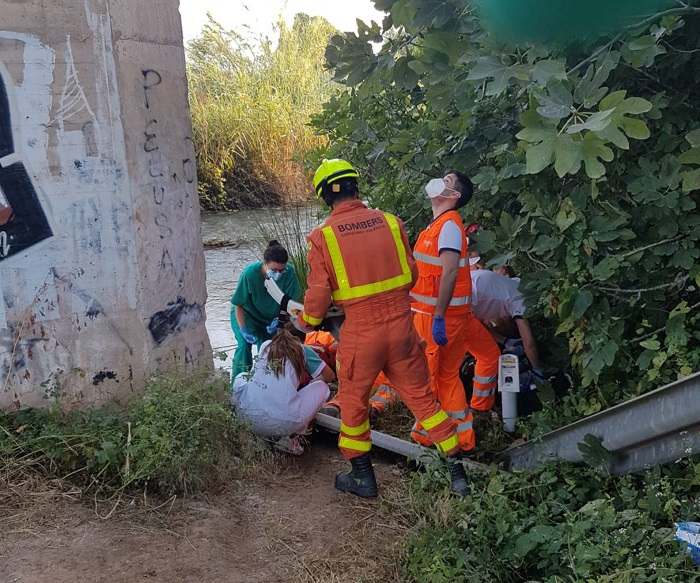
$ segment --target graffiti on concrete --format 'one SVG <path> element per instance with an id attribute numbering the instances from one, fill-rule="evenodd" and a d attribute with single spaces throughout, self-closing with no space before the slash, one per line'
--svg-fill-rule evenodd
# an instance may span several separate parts
<path id="1" fill-rule="evenodd" d="M 183 328 L 190 325 L 197 324 L 202 318 L 202 310 L 200 305 L 196 303 L 188 304 L 183 297 L 178 297 L 176 301 L 168 303 L 165 309 L 154 314 L 149 323 L 148 327 L 156 344 L 160 345 L 167 337 L 179 331 Z"/>
<path id="2" fill-rule="evenodd" d="M 142 127 L 141 151 L 143 200 L 152 203 L 150 215 L 157 241 L 150 235 L 148 257 L 149 273 L 154 274 L 153 283 L 165 297 L 155 304 L 148 327 L 155 345 L 163 348 L 182 328 L 195 326 L 203 321 L 203 309 L 198 302 L 187 303 L 185 299 L 191 292 L 187 274 L 193 269 L 191 241 L 196 240 L 198 232 L 191 238 L 186 236 L 190 227 L 195 224 L 194 213 L 197 204 L 196 189 L 196 171 L 193 142 L 186 134 L 183 140 L 174 140 L 173 121 L 170 109 L 172 78 L 166 73 L 150 67 L 140 69 L 141 101 Z M 184 355 L 179 349 L 174 357 L 188 370 L 192 370 L 207 357 L 208 343 L 184 338 Z M 157 352 L 153 360 L 164 365 L 164 358 L 171 358 L 173 352 Z M 150 254 L 155 243 L 157 251 Z M 165 298 L 170 300 L 164 308 Z"/>
<path id="3" fill-rule="evenodd" d="M 143 180 L 145 193 L 155 204 L 153 220 L 162 244 L 158 266 L 158 283 L 175 282 L 181 294 L 184 290 L 186 272 L 189 268 L 188 259 L 185 253 L 170 252 L 178 231 L 187 220 L 188 213 L 192 212 L 195 199 L 190 197 L 190 191 L 195 192 L 194 185 L 196 179 L 196 167 L 192 156 L 193 144 L 190 137 L 185 137 L 184 142 L 174 143 L 167 139 L 168 134 L 164 125 L 162 103 L 167 100 L 166 87 L 160 87 L 163 83 L 163 77 L 156 69 L 143 69 L 141 81 L 143 92 L 143 106 L 147 110 L 143 130 L 142 148 L 146 159 L 147 174 Z M 183 155 L 172 156 L 172 149 L 184 151 Z"/>
<path id="4" fill-rule="evenodd" d="M 71 32 L 51 31 L 52 48 L 33 35 L 0 29 L 0 409 L 45 405 L 40 387 L 61 387 L 63 403 L 79 403 L 85 398 L 93 402 L 128 397 L 148 373 L 178 366 L 190 370 L 210 359 L 210 348 L 204 327 L 204 270 L 199 231 L 195 158 L 186 101 L 186 80 L 181 66 L 143 42 L 116 64 L 117 45 L 112 37 L 113 23 L 104 0 L 83 0 L 88 22 L 71 25 Z M 132 74 L 132 83 L 123 82 Z"/>
<path id="5" fill-rule="evenodd" d="M 93 385 L 96 386 L 103 382 L 107 379 L 114 380 L 118 383 L 117 374 L 112 371 L 104 370 L 94 375 L 92 382 Z"/>
<path id="6" fill-rule="evenodd" d="M 0 261 L 28 249 L 34 245 L 52 236 L 52 231 L 22 157 L 16 152 L 13 129 L 17 124 L 12 122 L 15 117 L 10 106 L 11 100 L 10 90 L 12 86 L 4 70 L 0 66 Z"/>
<path id="7" fill-rule="evenodd" d="M 124 316 L 136 302 L 135 266 L 129 251 L 130 202 L 119 194 L 124 190 L 122 135 L 106 123 L 116 110 L 117 89 L 109 84 L 107 57 L 95 59 L 94 66 L 85 66 L 94 57 L 83 39 L 74 57 L 71 35 L 67 35 L 59 53 L 32 35 L 0 30 L 0 253 L 0 409 L 43 405 L 45 387 L 69 386 L 67 401 L 83 399 L 83 389 L 99 371 L 107 370 L 126 378 L 124 362 L 133 360 L 135 339 Z M 108 373 L 90 395 L 111 393 L 117 382 Z M 94 44 L 103 42 L 95 35 Z"/>

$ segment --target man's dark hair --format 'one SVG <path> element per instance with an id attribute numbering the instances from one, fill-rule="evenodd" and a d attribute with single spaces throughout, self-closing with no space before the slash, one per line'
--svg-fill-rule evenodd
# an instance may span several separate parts
<path id="1" fill-rule="evenodd" d="M 263 257 L 265 263 L 274 262 L 282 264 L 286 264 L 288 262 L 289 258 L 287 250 L 276 240 L 271 240 L 264 252 Z"/>
<path id="2" fill-rule="evenodd" d="M 512 278 L 516 277 L 516 273 L 514 268 L 510 265 L 504 265 L 503 268 L 504 272 L 507 277 Z"/>
<path id="3" fill-rule="evenodd" d="M 457 201 L 454 208 L 459 209 L 466 205 L 471 199 L 473 195 L 473 185 L 469 177 L 465 174 L 459 171 L 450 168 L 444 175 L 455 174 L 458 182 L 457 189 L 461 194 L 460 198 Z"/>
<path id="4" fill-rule="evenodd" d="M 356 198 L 359 194 L 358 182 L 356 178 L 342 178 L 324 186 L 322 193 L 322 197 L 328 206 L 331 206 L 337 202 L 339 202 Z"/>

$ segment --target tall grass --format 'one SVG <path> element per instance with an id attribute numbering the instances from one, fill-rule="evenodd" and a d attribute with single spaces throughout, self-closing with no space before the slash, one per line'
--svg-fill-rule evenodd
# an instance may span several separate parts
<path id="1" fill-rule="evenodd" d="M 316 135 L 308 123 L 311 115 L 320 112 L 322 105 L 337 88 L 324 68 L 324 50 L 335 30 L 325 19 L 298 14 L 290 28 L 281 19 L 277 26 L 279 37 L 275 46 L 268 38 L 254 40 L 224 29 L 210 17 L 201 34 L 189 43 L 187 51 L 190 101 L 202 207 L 206 210 L 229 210 L 303 201 L 313 194 L 307 171 L 298 160 L 308 151 L 325 146 L 325 138 Z"/>
<path id="2" fill-rule="evenodd" d="M 48 410 L 22 410 L 13 415 L 0 415 L 0 468 L 15 468 L 16 475 L 24 468 L 40 473 L 49 478 L 69 478 L 79 489 L 102 499 L 113 498 L 131 490 L 149 487 L 161 493 L 184 492 L 215 486 L 227 480 L 245 464 L 254 465 L 263 459 L 264 454 L 252 436 L 232 412 L 228 403 L 228 381 L 213 378 L 208 370 L 185 375 L 175 374 L 153 377 L 142 395 L 125 406 L 112 405 L 88 411 L 63 411 L 58 404 Z M 0 471 L 0 502 L 4 495 L 4 473 Z"/>
<path id="3" fill-rule="evenodd" d="M 307 288 L 307 280 L 309 269 L 307 259 L 306 237 L 315 227 L 319 225 L 328 213 L 327 209 L 317 202 L 304 205 L 294 205 L 272 210 L 266 214 L 264 221 L 253 218 L 255 222 L 254 227 L 259 234 L 260 248 L 259 254 L 261 257 L 269 240 L 276 239 L 288 250 L 291 263 L 296 271 L 302 293 L 302 297 Z"/>

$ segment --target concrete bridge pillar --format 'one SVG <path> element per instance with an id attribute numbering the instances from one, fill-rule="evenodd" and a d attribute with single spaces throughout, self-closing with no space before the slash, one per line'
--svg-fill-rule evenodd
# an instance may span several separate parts
<path id="1" fill-rule="evenodd" d="M 0 1 L 2 21 L 0 32 L 0 410 L 49 405 L 56 390 L 68 407 L 128 399 L 153 372 L 211 366 L 211 349 L 205 328 L 206 288 L 195 165 L 178 0 L 43 0 L 36 2 Z"/>

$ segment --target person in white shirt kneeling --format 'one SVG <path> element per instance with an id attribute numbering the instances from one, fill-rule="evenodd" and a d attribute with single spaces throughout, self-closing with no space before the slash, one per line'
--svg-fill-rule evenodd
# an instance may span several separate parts
<path id="1" fill-rule="evenodd" d="M 274 442 L 276 449 L 299 456 L 304 450 L 304 440 L 299 436 L 305 432 L 321 407 L 328 400 L 330 393 L 327 383 L 334 379 L 334 373 L 310 347 L 306 346 L 287 329 L 282 329 L 274 338 L 263 343 L 251 373 L 241 373 L 234 379 L 231 402 L 239 415 L 251 424 L 252 431 L 258 436 Z M 312 379 L 305 387 L 298 389 L 304 372 L 308 372 Z"/>

